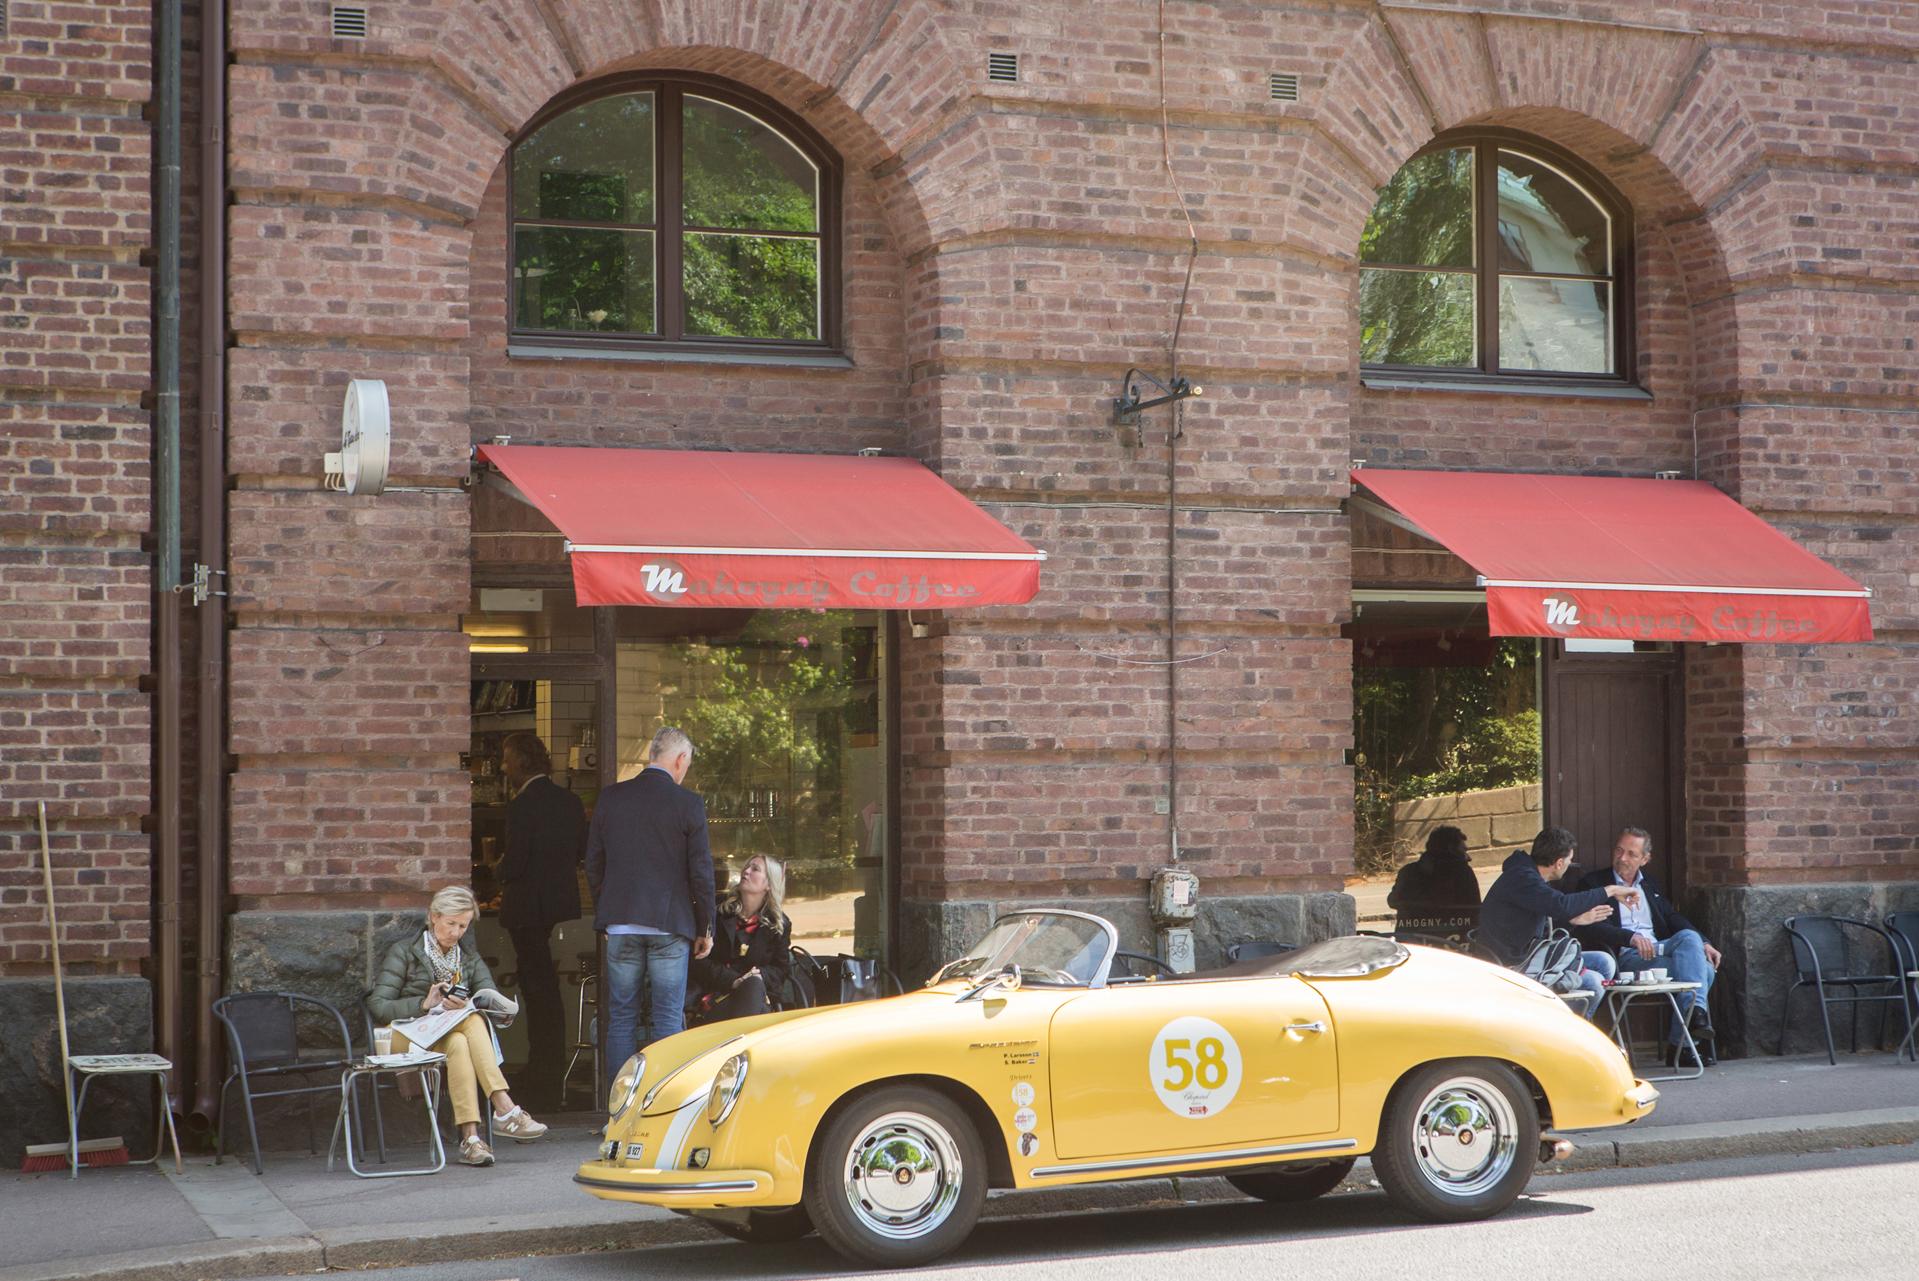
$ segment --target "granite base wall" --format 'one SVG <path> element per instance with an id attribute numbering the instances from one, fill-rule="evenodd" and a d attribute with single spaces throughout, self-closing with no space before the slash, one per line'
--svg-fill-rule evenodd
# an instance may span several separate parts
<path id="1" fill-rule="evenodd" d="M 1784 1048 L 1789 1055 L 1825 1051 L 1817 998 L 1810 985 L 1791 995 L 1789 1019 L 1781 1016 L 1794 975 L 1789 939 L 1782 925 L 1787 916 L 1821 912 L 1878 921 L 1888 912 L 1919 910 L 1919 882 L 1836 884 L 1713 888 L 1698 893 L 1695 921 L 1724 956 L 1713 1002 L 1722 1055 L 1772 1055 L 1780 1049 L 1782 1027 L 1787 1032 Z M 1889 1036 L 1904 1029 L 1897 1003 L 1859 1006 L 1859 1044 L 1862 1049 L 1876 1048 L 1883 1019 Z M 1843 1053 L 1851 1046 L 1852 1011 L 1843 1005 L 1831 1009 L 1836 1047 Z"/>
<path id="2" fill-rule="evenodd" d="M 26 1145 L 65 1141 L 67 1130 L 54 982 L 49 978 L 0 978 L 0 1026 L 10 1030 L 0 1041 L 0 1169 L 18 1169 Z M 75 1054 L 144 1053 L 153 1051 L 152 986 L 140 977 L 72 978 L 65 983 L 70 1051 Z M 151 1077 L 96 1080 L 89 1090 L 80 1133 L 82 1139 L 121 1135 L 135 1157 L 149 1155 L 156 1116 Z"/>
<path id="3" fill-rule="evenodd" d="M 909 987 L 922 982 L 943 963 L 960 955 L 980 937 L 999 913 L 1013 909 L 1052 906 L 1105 916 L 1118 929 L 1122 949 L 1155 954 L 1156 942 L 1144 892 L 1136 898 L 1099 898 L 1052 902 L 1028 899 L 1011 900 L 907 901 L 901 902 L 899 976 Z M 1343 892 L 1208 897 L 1202 892 L 1194 925 L 1196 964 L 1201 970 L 1225 964 L 1225 948 L 1234 943 L 1254 939 L 1272 939 L 1302 944 L 1353 933 L 1356 925 L 1354 900 Z"/>

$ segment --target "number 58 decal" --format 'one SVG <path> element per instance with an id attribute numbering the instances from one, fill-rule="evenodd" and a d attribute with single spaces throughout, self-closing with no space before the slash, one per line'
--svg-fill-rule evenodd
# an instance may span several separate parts
<path id="1" fill-rule="evenodd" d="M 1152 1087 L 1163 1104 L 1177 1116 L 1197 1120 L 1216 1115 L 1230 1104 L 1243 1077 L 1240 1050 L 1229 1031 L 1214 1021 L 1199 1016 L 1186 1016 L 1169 1021 L 1157 1034 L 1152 1045 L 1148 1069 Z"/>

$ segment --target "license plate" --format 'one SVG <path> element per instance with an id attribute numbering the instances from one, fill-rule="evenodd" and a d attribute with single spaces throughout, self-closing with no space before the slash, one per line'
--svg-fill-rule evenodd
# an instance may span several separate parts
<path id="1" fill-rule="evenodd" d="M 643 1158 L 644 1143 L 639 1142 L 632 1142 L 627 1144 L 625 1152 L 625 1159 L 629 1162 L 637 1162 Z"/>

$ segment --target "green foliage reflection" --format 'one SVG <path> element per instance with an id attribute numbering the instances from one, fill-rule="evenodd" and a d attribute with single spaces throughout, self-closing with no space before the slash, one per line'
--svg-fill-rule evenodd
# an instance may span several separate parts
<path id="1" fill-rule="evenodd" d="M 1359 258 L 1363 263 L 1414 266 L 1469 268 L 1474 265 L 1473 152 L 1468 148 L 1429 153 L 1406 163 L 1381 192 L 1361 237 Z"/>

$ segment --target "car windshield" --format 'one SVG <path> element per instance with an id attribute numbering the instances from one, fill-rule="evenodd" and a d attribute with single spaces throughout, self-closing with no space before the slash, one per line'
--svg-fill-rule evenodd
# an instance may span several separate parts
<path id="1" fill-rule="evenodd" d="M 1112 947 L 1108 927 L 1089 917 L 1052 912 L 1031 912 L 1003 916 L 974 947 L 939 974 L 940 979 L 968 978 L 997 973 L 1009 965 L 1017 966 L 1023 983 L 1081 986 L 1092 986 L 1105 975 Z"/>

